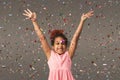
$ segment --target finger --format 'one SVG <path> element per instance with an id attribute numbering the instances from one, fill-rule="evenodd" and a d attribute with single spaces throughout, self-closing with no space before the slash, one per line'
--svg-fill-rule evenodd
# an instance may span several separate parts
<path id="1" fill-rule="evenodd" d="M 28 16 L 28 14 L 24 13 L 23 14 L 24 16 Z"/>
<path id="2" fill-rule="evenodd" d="M 94 12 L 95 11 L 90 11 L 90 14 L 93 14 Z"/>
<path id="3" fill-rule="evenodd" d="M 87 18 L 89 18 L 94 15 L 92 14 L 91 14 L 87 16 L 89 17 Z"/>
<path id="4" fill-rule="evenodd" d="M 95 12 L 93 10 L 89 12 Z"/>
<path id="5" fill-rule="evenodd" d="M 89 14 L 86 14 L 85 17 L 87 18 L 89 18 L 93 15 Z"/>
<path id="6" fill-rule="evenodd" d="M 24 18 L 27 20 L 28 19 L 31 19 L 27 17 L 28 18 Z"/>
<path id="7" fill-rule="evenodd" d="M 83 12 L 82 16 L 86 15 L 84 14 Z"/>
<path id="8" fill-rule="evenodd" d="M 23 11 L 27 14 L 31 14 L 26 10 Z"/>
<path id="9" fill-rule="evenodd" d="M 89 18 L 89 16 L 87 15 L 84 16 L 87 18 Z"/>
<path id="10" fill-rule="evenodd" d="M 86 15 L 88 15 L 91 16 L 95 14 L 90 13 Z"/>
<path id="11" fill-rule="evenodd" d="M 34 18 L 36 18 L 37 17 L 35 12 L 32 14 L 34 14 Z"/>
<path id="12" fill-rule="evenodd" d="M 93 16 L 94 15 L 93 12 L 91 12 L 86 15 L 90 16 Z"/>
<path id="13" fill-rule="evenodd" d="M 93 13 L 95 11 L 91 10 L 93 11 L 89 11 L 89 13 Z"/>
<path id="14" fill-rule="evenodd" d="M 92 14 L 95 12 L 93 11 L 89 11 L 89 12 L 85 14 L 89 14 L 87 15 Z"/>
<path id="15" fill-rule="evenodd" d="M 32 11 L 29 9 L 26 10 L 31 14 L 32 14 Z"/>
<path id="16" fill-rule="evenodd" d="M 89 16 L 93 16 L 95 14 L 92 13 L 90 14 L 89 15 Z"/>

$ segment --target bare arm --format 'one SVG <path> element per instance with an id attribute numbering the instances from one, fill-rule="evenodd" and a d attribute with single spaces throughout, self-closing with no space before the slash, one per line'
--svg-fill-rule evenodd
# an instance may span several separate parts
<path id="1" fill-rule="evenodd" d="M 83 25 L 86 19 L 91 17 L 92 15 L 93 17 L 93 11 L 91 11 L 85 14 L 82 14 L 80 23 L 79 24 L 77 29 L 74 34 L 72 39 L 71 42 L 68 52 L 69 52 L 71 59 L 73 56 L 78 42 L 79 37 L 83 27 Z"/>
<path id="2" fill-rule="evenodd" d="M 23 11 L 26 12 L 22 14 L 26 16 L 30 19 L 31 19 L 32 22 L 36 33 L 39 38 L 42 45 L 43 50 L 45 54 L 47 57 L 48 60 L 50 56 L 50 51 L 51 51 L 50 47 L 45 37 L 42 32 L 42 30 L 38 24 L 36 18 L 36 13 L 34 12 L 32 12 L 28 9 Z"/>

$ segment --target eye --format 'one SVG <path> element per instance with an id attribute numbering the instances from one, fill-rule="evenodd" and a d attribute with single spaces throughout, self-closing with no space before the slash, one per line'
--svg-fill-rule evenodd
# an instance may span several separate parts
<path id="1" fill-rule="evenodd" d="M 56 42 L 56 45 L 59 45 L 59 42 Z"/>

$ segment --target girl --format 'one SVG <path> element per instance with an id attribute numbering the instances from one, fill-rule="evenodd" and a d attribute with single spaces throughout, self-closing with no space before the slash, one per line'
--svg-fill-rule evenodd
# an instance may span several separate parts
<path id="1" fill-rule="evenodd" d="M 86 19 L 91 17 L 92 15 L 93 17 L 93 11 L 89 11 L 88 13 L 84 14 L 82 14 L 81 19 L 81 20 L 77 29 L 74 34 L 72 39 L 70 43 L 70 45 L 67 49 L 67 39 L 63 33 L 63 31 L 61 30 L 53 30 L 51 33 L 50 40 L 51 38 L 51 43 L 52 47 L 50 49 L 50 47 L 44 35 L 43 35 L 41 27 L 37 24 L 37 18 L 36 13 L 31 11 L 28 9 L 26 11 L 25 9 L 23 15 L 24 15 L 29 19 L 32 21 L 35 31 L 37 34 L 39 38 L 42 45 L 43 50 L 47 58 L 48 62 L 49 70 L 50 68 L 49 76 L 48 80 L 74 80 L 74 79 L 71 72 L 71 63 L 72 65 L 71 59 L 72 59 L 77 45 L 78 39 L 82 30 L 83 26 L 84 23 Z"/>

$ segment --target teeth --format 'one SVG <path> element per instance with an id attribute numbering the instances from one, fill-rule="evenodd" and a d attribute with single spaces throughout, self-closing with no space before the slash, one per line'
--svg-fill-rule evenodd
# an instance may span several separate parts
<path id="1" fill-rule="evenodd" d="M 59 49 L 57 50 L 61 50 L 63 49 Z"/>

